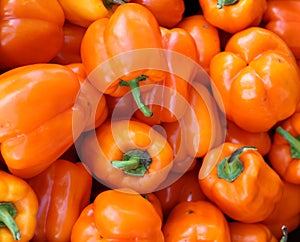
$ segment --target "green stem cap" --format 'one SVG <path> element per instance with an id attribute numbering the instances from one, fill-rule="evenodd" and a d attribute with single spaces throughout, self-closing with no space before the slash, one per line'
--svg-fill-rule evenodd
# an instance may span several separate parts
<path id="1" fill-rule="evenodd" d="M 238 0 L 218 0 L 217 3 L 217 8 L 220 9 L 224 7 L 225 6 L 232 5 L 238 2 Z"/>
<path id="2" fill-rule="evenodd" d="M 230 182 L 232 182 L 237 178 L 238 178 L 244 169 L 243 163 L 241 162 L 239 158 L 244 151 L 251 150 L 256 150 L 256 147 L 252 146 L 244 146 L 240 148 L 239 148 L 232 153 L 229 157 L 225 157 L 218 165 L 218 177 L 226 180 Z"/>
<path id="3" fill-rule="evenodd" d="M 152 161 L 151 157 L 149 156 L 148 152 L 142 150 L 136 149 L 126 152 L 123 156 L 123 160 L 115 160 L 111 162 L 111 163 L 113 167 L 121 169 L 125 174 L 133 176 L 144 176 L 148 169 Z"/>
<path id="4" fill-rule="evenodd" d="M 275 131 L 281 135 L 290 145 L 291 149 L 291 154 L 292 158 L 300 159 L 300 141 L 289 133 L 289 132 L 283 129 L 282 127 L 278 126 Z"/>
<path id="5" fill-rule="evenodd" d="M 149 76 L 141 75 L 134 79 L 129 81 L 120 80 L 120 86 L 126 86 L 130 87 L 131 91 L 131 92 L 136 103 L 141 112 L 147 117 L 151 117 L 153 114 L 151 110 L 145 105 L 141 97 L 139 82 L 147 79 L 148 77 Z"/>
<path id="6" fill-rule="evenodd" d="M 281 229 L 282 229 L 283 235 L 280 240 L 280 242 L 287 242 L 288 240 L 288 233 L 287 229 L 285 225 L 283 225 Z"/>
<path id="7" fill-rule="evenodd" d="M 20 231 L 14 219 L 17 213 L 17 211 L 13 204 L 9 202 L 1 202 L 0 205 L 0 227 L 7 227 L 10 231 L 15 241 L 16 240 L 21 240 L 21 236 Z"/>
<path id="8" fill-rule="evenodd" d="M 104 6 L 108 9 L 111 9 L 113 5 L 120 5 L 125 3 L 129 3 L 128 2 L 127 0 L 103 0 L 103 2 Z"/>

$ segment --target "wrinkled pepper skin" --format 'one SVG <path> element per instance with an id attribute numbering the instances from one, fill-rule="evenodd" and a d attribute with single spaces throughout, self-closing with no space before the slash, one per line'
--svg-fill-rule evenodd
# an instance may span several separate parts
<path id="1" fill-rule="evenodd" d="M 111 188 L 130 188 L 140 193 L 150 193 L 157 189 L 161 183 L 165 180 L 172 167 L 173 161 L 173 152 L 171 147 L 164 136 L 148 125 L 139 121 L 129 120 L 112 121 L 108 119 L 94 132 L 90 132 L 83 136 L 78 145 L 79 154 L 82 160 L 99 181 Z"/>
<path id="2" fill-rule="evenodd" d="M 0 221 L 3 222 L 3 211 L 5 210 L 4 203 L 9 204 L 13 206 L 12 210 L 16 210 L 15 217 L 11 216 L 11 220 L 15 222 L 16 226 L 13 233 L 6 227 L 0 224 L 0 241 L 3 242 L 15 242 L 13 241 L 27 242 L 31 240 L 34 234 L 36 228 L 38 207 L 39 206 L 37 197 L 34 191 L 26 181 L 7 172 L 0 170 Z"/>
<path id="3" fill-rule="evenodd" d="M 269 242 L 278 242 L 277 238 L 272 234 L 268 227 L 260 223 L 250 223 L 250 224 L 238 222 L 229 222 L 230 233 L 231 237 L 231 242 L 246 242 L 250 241 Z"/>
<path id="4" fill-rule="evenodd" d="M 268 154 L 268 159 L 273 169 L 280 175 L 282 179 L 288 182 L 300 185 L 300 143 L 299 139 L 300 131 L 300 112 L 296 112 L 290 117 L 283 121 L 280 125 L 276 127 L 274 135 L 270 152 Z"/>
<path id="5" fill-rule="evenodd" d="M 199 180 L 200 186 L 204 194 L 213 202 L 227 215 L 231 218 L 239 222 L 252 223 L 260 222 L 267 218 L 271 214 L 282 197 L 283 193 L 283 183 L 277 173 L 269 166 L 255 147 L 225 142 L 224 144 L 209 151 L 205 157 L 199 173 Z"/>
<path id="6" fill-rule="evenodd" d="M 162 220 L 151 203 L 141 195 L 131 191 L 106 190 L 108 191 L 101 192 L 92 203 L 85 207 L 75 224 L 72 231 L 71 242 L 94 241 L 104 242 L 105 241 L 127 241 L 162 242 L 164 241 L 163 234 L 161 230 L 162 224 Z"/>
<path id="7" fill-rule="evenodd" d="M 254 26 L 258 26 L 262 19 L 263 14 L 266 9 L 267 5 L 267 0 L 250 1 L 252 0 L 238 1 L 225 1 L 217 0 L 219 1 L 211 0 L 199 0 L 200 5 L 204 16 L 207 20 L 210 23 L 214 26 L 229 33 L 236 33 L 249 27 Z"/>
<path id="8" fill-rule="evenodd" d="M 85 105 L 80 109 L 73 110 L 73 106 L 80 87 L 79 81 L 76 75 L 68 68 L 64 66 L 56 64 L 34 64 L 13 69 L 4 73 L 0 77 L 0 117 L 0 133 L 1 153 L 6 164 L 11 173 L 23 178 L 29 178 L 36 175 L 45 169 L 60 156 L 73 144 L 76 134 L 80 133 L 85 127 L 86 111 L 87 107 Z M 83 121 L 81 127 L 77 127 L 77 130 L 73 130 L 72 120 L 73 115 L 77 115 L 78 119 Z"/>
<path id="9" fill-rule="evenodd" d="M 167 219 L 166 223 L 164 224 L 163 231 L 165 238 L 165 242 L 192 241 L 207 241 L 226 242 L 230 242 L 230 233 L 228 223 L 224 215 L 220 209 L 212 203 L 207 201 L 195 201 L 191 202 L 182 202 L 176 205 L 171 212 Z"/>
<path id="10" fill-rule="evenodd" d="M 25 65 L 31 64 L 48 62 L 53 58 L 54 58 L 62 46 L 64 39 L 63 26 L 65 19 L 63 11 L 57 0 L 52 0 L 48 1 L 38 0 L 25 1 L 21 0 L 2 0 L 0 7 L 0 26 L 1 38 L 0 43 L 1 47 L 0 52 L 0 70 L 6 70 Z"/>
<path id="11" fill-rule="evenodd" d="M 84 207 L 89 204 L 92 184 L 92 178 L 81 162 L 73 163 L 67 160 L 59 159 L 54 162 L 47 169 L 36 176 L 27 180 L 30 185 L 36 193 L 40 205 L 37 216 L 37 226 L 32 241 L 53 241 L 66 242 L 70 241 L 71 231 L 74 224 Z"/>
<path id="12" fill-rule="evenodd" d="M 258 27 L 251 27 L 237 33 L 230 38 L 227 43 L 224 51 L 214 56 L 211 61 L 210 70 L 210 75 L 221 97 L 218 104 L 224 105 L 226 117 L 241 128 L 251 132 L 264 132 L 268 131 L 278 122 L 285 119 L 290 116 L 295 112 L 299 100 L 300 86 L 299 70 L 292 52 L 281 38 L 269 30 Z"/>
<path id="13" fill-rule="evenodd" d="M 299 14 L 300 8 L 300 1 L 296 0 L 267 0 L 267 8 L 263 16 L 263 27 L 275 33 L 281 37 L 287 44 L 297 59 L 300 59 L 300 36 L 298 32 L 294 30 L 299 29 L 300 25 L 300 18 Z"/>

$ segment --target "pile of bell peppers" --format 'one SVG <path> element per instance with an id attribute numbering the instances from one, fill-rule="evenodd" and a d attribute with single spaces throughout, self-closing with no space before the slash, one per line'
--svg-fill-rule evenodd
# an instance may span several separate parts
<path id="1" fill-rule="evenodd" d="M 0 8 L 0 242 L 20 241 L 25 242 L 55 241 L 64 242 L 106 241 L 115 242 L 137 241 L 146 242 L 212 241 L 223 242 L 289 242 L 300 240 L 300 36 L 297 31 L 300 27 L 300 0 L 294 0 L 148 0 L 48 0 L 2 0 Z"/>

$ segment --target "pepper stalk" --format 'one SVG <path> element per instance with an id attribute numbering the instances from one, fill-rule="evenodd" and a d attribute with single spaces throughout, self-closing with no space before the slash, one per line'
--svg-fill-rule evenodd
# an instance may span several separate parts
<path id="1" fill-rule="evenodd" d="M 16 240 L 21 240 L 21 236 L 19 228 L 14 219 L 16 217 L 17 213 L 17 211 L 15 207 L 12 203 L 8 202 L 0 202 L 0 227 L 7 227 L 10 231 L 15 241 Z"/>

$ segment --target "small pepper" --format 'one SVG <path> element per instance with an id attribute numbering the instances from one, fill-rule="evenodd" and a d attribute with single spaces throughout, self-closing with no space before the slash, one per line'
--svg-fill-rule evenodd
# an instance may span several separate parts
<path id="1" fill-rule="evenodd" d="M 34 191 L 28 183 L 22 179 L 4 171 L 0 171 L 0 237 L 0 241 L 11 242 L 16 241 L 27 242 L 31 240 L 34 234 L 36 228 L 38 207 L 39 206 L 37 197 Z"/>

